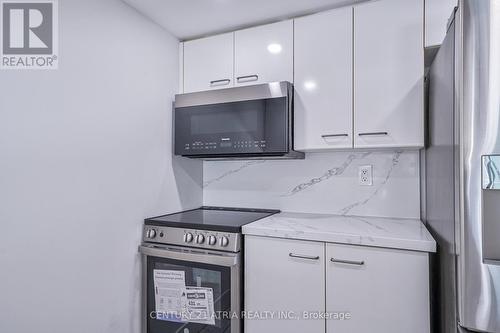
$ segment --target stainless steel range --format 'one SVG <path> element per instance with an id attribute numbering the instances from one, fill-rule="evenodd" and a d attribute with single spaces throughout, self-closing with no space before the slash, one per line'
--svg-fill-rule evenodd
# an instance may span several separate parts
<path id="1" fill-rule="evenodd" d="M 143 242 L 140 248 L 143 259 L 143 333 L 164 333 L 168 332 L 191 333 L 202 333 L 242 332 L 240 313 L 243 300 L 242 287 L 242 243 L 241 226 L 280 212 L 276 210 L 244 209 L 213 207 L 202 207 L 193 210 L 146 219 L 143 231 Z"/>

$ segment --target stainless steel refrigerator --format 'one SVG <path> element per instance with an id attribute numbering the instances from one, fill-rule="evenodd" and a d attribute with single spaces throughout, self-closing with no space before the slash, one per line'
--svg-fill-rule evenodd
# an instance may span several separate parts
<path id="1" fill-rule="evenodd" d="M 460 0 L 457 9 L 450 20 L 447 36 L 431 66 L 429 74 L 428 144 L 423 157 L 425 194 L 424 218 L 438 243 L 439 251 L 433 263 L 433 306 L 438 332 L 500 332 L 500 0 Z"/>

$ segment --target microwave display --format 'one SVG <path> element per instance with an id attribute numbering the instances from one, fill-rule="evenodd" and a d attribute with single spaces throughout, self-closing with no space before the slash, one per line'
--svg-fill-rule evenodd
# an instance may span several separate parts
<path id="1" fill-rule="evenodd" d="M 200 113 L 196 113 L 191 116 L 191 133 L 196 135 L 221 134 L 246 131 L 251 132 L 257 132 L 263 125 L 264 118 L 262 112 L 259 111 L 263 109 L 262 101 L 253 101 L 250 103 L 235 103 L 231 106 L 234 110 L 227 112 L 221 108 L 221 111 L 217 111 Z"/>

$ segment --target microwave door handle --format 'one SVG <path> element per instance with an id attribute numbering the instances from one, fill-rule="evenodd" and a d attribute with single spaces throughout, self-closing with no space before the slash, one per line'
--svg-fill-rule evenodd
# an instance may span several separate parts
<path id="1" fill-rule="evenodd" d="M 193 262 L 210 264 L 218 266 L 230 267 L 238 265 L 240 261 L 238 254 L 225 254 L 221 255 L 211 254 L 207 252 L 195 252 L 188 250 L 175 251 L 166 247 L 154 245 L 141 245 L 139 248 L 139 252 L 146 256 L 156 257 L 184 261 L 189 261 Z"/>

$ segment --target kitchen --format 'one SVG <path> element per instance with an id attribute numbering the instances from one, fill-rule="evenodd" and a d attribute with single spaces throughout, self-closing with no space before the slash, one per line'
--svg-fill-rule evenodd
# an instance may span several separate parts
<path id="1" fill-rule="evenodd" d="M 267 1 L 49 0 L 39 1 L 1 0 L 2 60 L 0 70 L 0 223 L 0 332 L 305 332 L 500 332 L 500 280 L 497 211 L 498 197 L 497 92 L 500 69 L 495 62 L 500 41 L 496 35 L 500 1 L 474 0 Z M 21 59 L 35 59 L 30 67 Z"/>

